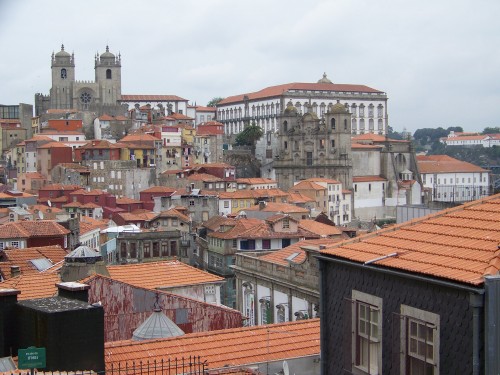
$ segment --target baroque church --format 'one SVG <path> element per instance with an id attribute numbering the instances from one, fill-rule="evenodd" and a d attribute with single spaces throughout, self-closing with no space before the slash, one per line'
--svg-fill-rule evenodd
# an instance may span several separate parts
<path id="1" fill-rule="evenodd" d="M 327 111 L 321 119 L 311 110 L 301 116 L 291 101 L 287 105 L 280 120 L 280 128 L 278 132 L 278 145 L 279 153 L 275 156 L 274 165 L 277 182 L 281 189 L 286 190 L 293 186 L 295 181 L 316 177 L 334 178 L 341 182 L 345 189 L 351 189 L 353 172 L 351 145 L 351 115 L 340 102 L 329 106 Z"/>
<path id="2" fill-rule="evenodd" d="M 95 55 L 95 81 L 76 81 L 75 76 L 75 58 L 74 53 L 68 53 L 62 44 L 60 51 L 52 55 L 51 61 L 52 79 L 52 85 L 49 95 L 35 94 L 35 112 L 37 116 L 45 114 L 49 110 L 65 110 L 94 112 L 98 116 L 105 114 L 116 115 L 124 113 L 123 107 L 118 103 L 121 99 L 121 55 L 115 56 L 106 45 L 106 52 Z"/>

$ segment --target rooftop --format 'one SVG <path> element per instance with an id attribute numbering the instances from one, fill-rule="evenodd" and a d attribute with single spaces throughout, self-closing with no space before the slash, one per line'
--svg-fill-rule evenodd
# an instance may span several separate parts
<path id="1" fill-rule="evenodd" d="M 327 257 L 346 259 L 360 263 L 366 262 L 395 253 L 398 255 L 372 262 L 371 267 L 396 269 L 407 272 L 478 286 L 484 283 L 484 276 L 496 274 L 500 271 L 500 194 L 475 201 L 401 224 L 331 246 L 320 252 Z"/>
<path id="2" fill-rule="evenodd" d="M 210 369 L 221 368 L 225 366 L 235 366 L 273 361 L 277 361 L 320 354 L 319 319 L 311 319 L 284 323 L 187 334 L 179 337 L 138 342 L 130 341 L 124 341 L 106 342 L 105 347 L 105 359 L 107 368 L 115 367 L 127 363 L 146 361 L 152 358 L 179 358 L 191 355 L 199 355 L 202 359 L 207 361 Z"/>
<path id="3" fill-rule="evenodd" d="M 152 262 L 136 264 L 108 266 L 107 268 L 111 278 L 115 280 L 124 282 L 139 287 L 152 289 L 161 288 L 171 288 L 181 286 L 201 284 L 217 282 L 222 282 L 224 279 L 193 267 L 178 261 L 166 261 L 164 262 Z"/>
<path id="4" fill-rule="evenodd" d="M 485 173 L 489 171 L 473 164 L 456 159 L 446 155 L 434 155 L 428 156 L 418 155 L 417 158 L 418 167 L 421 173 L 459 173 L 476 172 Z"/>

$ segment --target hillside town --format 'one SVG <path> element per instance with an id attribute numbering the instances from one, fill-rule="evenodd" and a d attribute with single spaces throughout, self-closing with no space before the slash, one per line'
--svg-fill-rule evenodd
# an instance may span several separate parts
<path id="1" fill-rule="evenodd" d="M 443 154 L 420 151 L 411 135 L 391 139 L 389 92 L 359 84 L 337 84 L 322 71 L 314 82 L 290 82 L 235 94 L 203 106 L 174 94 L 122 93 L 122 56 L 109 46 L 94 58 L 95 81 L 76 81 L 77 60 L 63 43 L 56 53 L 48 53 L 46 74 L 53 80 L 46 93 L 34 93 L 34 104 L 0 104 L 0 373 L 23 374 L 30 372 L 126 374 L 474 374 L 500 373 L 500 165 L 478 165 Z M 500 149 L 500 133 L 479 134 L 452 130 L 438 141 L 445 147 Z"/>

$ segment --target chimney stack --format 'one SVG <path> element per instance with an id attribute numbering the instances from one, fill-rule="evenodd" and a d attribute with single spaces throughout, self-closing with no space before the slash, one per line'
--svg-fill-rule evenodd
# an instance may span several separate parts
<path id="1" fill-rule="evenodd" d="M 88 303 L 88 291 L 91 287 L 89 285 L 76 282 L 62 282 L 56 284 L 58 291 L 58 295 L 65 298 L 82 301 L 83 302 Z"/>

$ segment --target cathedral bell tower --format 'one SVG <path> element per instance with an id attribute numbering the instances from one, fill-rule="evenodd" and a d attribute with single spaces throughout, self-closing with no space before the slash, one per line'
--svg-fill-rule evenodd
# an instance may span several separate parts
<path id="1" fill-rule="evenodd" d="M 52 55 L 51 67 L 52 71 L 52 87 L 50 91 L 50 108 L 65 109 L 72 109 L 72 88 L 75 81 L 75 67 L 74 54 L 70 54 L 64 50 L 64 45 L 61 45 L 61 51 Z"/>
<path id="2" fill-rule="evenodd" d="M 121 55 L 115 56 L 113 53 L 109 52 L 109 46 L 106 46 L 106 52 L 95 56 L 95 81 L 99 88 L 99 93 L 101 105 L 115 105 L 121 98 Z"/>

